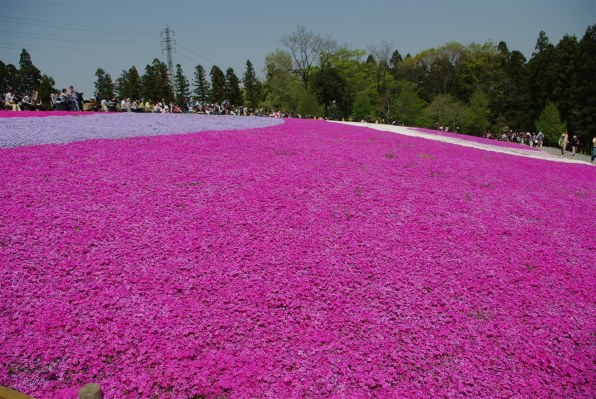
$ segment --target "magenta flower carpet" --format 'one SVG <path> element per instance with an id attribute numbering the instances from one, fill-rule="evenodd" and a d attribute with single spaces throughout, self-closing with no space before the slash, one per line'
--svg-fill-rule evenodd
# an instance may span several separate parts
<path id="1" fill-rule="evenodd" d="M 94 134 L 66 144 L 33 145 L 6 123 L 0 131 L 7 143 L 0 153 L 0 384 L 41 399 L 71 399 L 84 383 L 99 382 L 107 399 L 152 398 L 589 398 L 595 396 L 595 349 L 596 169 L 589 165 L 548 162 L 321 121 L 291 120 L 267 126 L 269 119 L 223 118 L 229 130 L 198 129 L 194 119 L 187 134 L 115 136 L 111 123 L 135 129 L 136 120 L 114 115 L 102 121 L 106 136 Z M 44 142 L 64 142 L 59 129 L 48 128 Z M 63 124 L 89 122 L 93 116 L 63 117 Z"/>

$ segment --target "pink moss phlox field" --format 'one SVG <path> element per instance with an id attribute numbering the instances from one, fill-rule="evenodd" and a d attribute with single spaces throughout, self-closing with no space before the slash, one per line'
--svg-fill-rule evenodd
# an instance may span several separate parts
<path id="1" fill-rule="evenodd" d="M 41 399 L 71 399 L 85 382 L 98 382 L 108 398 L 282 398 L 586 398 L 595 397 L 595 311 L 594 168 L 589 165 L 566 164 L 530 159 L 322 121 L 287 120 L 285 124 L 263 128 L 23 147 L 0 149 L 0 383 Z"/>
<path id="2" fill-rule="evenodd" d="M 502 141 L 494 139 L 490 139 L 482 137 L 472 136 L 460 133 L 452 132 L 448 132 L 437 130 L 425 128 L 419 128 L 415 127 L 411 129 L 413 129 L 424 133 L 454 138 L 478 143 L 502 147 L 508 148 L 512 148 L 523 149 L 530 151 L 538 151 L 540 149 L 518 143 Z"/>

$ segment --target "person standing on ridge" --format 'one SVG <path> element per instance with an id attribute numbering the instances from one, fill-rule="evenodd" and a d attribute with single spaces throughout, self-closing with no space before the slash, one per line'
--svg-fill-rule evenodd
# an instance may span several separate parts
<path id="1" fill-rule="evenodd" d="M 567 144 L 569 141 L 568 131 L 565 131 L 561 136 L 559 140 L 559 144 L 561 148 L 561 155 L 565 155 L 565 152 Z"/>
<path id="2" fill-rule="evenodd" d="M 576 154 L 578 150 L 580 142 L 579 141 L 578 137 L 575 135 L 574 135 L 571 141 L 572 151 L 572 156 L 574 157 Z"/>

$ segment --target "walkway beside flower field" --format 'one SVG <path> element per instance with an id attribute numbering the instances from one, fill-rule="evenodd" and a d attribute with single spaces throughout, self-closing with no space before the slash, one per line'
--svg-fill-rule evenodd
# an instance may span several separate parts
<path id="1" fill-rule="evenodd" d="M 585 155 L 577 154 L 573 159 L 569 151 L 565 156 L 560 156 L 560 149 L 556 148 L 544 148 L 541 150 L 537 150 L 530 147 L 513 143 L 508 143 L 471 136 L 461 135 L 461 138 L 455 137 L 455 132 L 448 136 L 444 135 L 437 131 L 436 134 L 424 132 L 417 128 L 372 123 L 350 122 L 336 122 L 342 124 L 365 127 L 377 130 L 390 132 L 413 137 L 417 137 L 432 140 L 490 151 L 513 155 L 558 162 L 580 164 L 590 163 L 590 157 Z M 476 139 L 472 142 L 470 139 Z M 508 144 L 506 147 L 502 144 Z"/>

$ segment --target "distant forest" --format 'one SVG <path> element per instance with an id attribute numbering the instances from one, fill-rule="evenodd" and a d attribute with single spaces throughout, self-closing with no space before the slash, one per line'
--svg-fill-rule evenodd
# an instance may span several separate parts
<path id="1" fill-rule="evenodd" d="M 506 42 L 463 45 L 454 41 L 413 55 L 403 55 L 385 40 L 362 50 L 339 45 L 332 37 L 322 35 L 300 26 L 280 39 L 284 47 L 266 55 L 263 78 L 258 78 L 250 59 L 240 79 L 232 68 L 223 69 L 214 65 L 208 74 L 200 64 L 194 68 L 191 84 L 179 64 L 170 72 L 165 63 L 156 58 L 141 75 L 133 65 L 114 80 L 100 66 L 95 73 L 95 95 L 99 98 L 123 98 L 173 101 L 182 106 L 191 98 L 208 103 L 220 102 L 227 98 L 232 104 L 283 111 L 289 114 L 337 119 L 365 120 L 428 127 L 448 126 L 467 134 L 481 135 L 488 131 L 498 134 L 507 131 L 537 131 L 537 120 L 545 121 L 558 128 L 562 126 L 579 137 L 584 151 L 588 150 L 596 128 L 596 24 L 587 28 L 582 39 L 566 35 L 556 45 L 550 42 L 545 32 L 539 32 L 534 52 L 528 61 L 521 52 L 509 49 Z M 18 67 L 0 61 L 0 94 L 12 89 L 21 95 L 38 91 L 41 99 L 48 105 L 55 81 L 35 67 L 27 50 L 23 48 Z M 546 131 L 547 144 L 555 144 L 561 131 Z"/>

